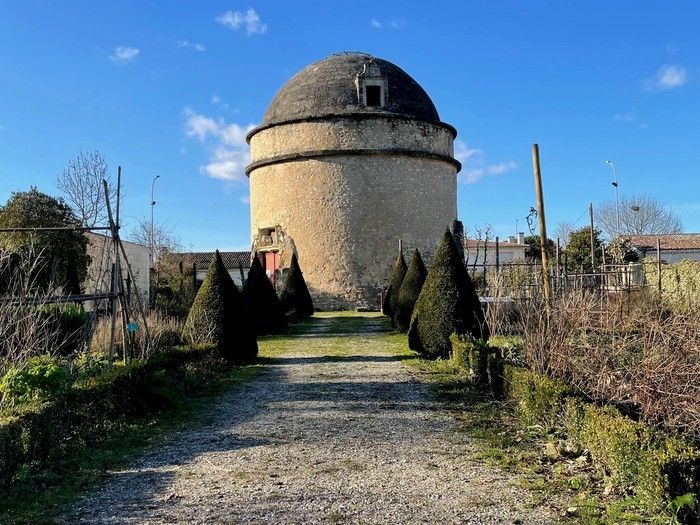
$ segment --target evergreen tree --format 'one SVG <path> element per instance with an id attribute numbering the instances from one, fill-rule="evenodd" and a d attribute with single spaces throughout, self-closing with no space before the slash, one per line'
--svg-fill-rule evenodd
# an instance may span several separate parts
<path id="1" fill-rule="evenodd" d="M 297 256 L 294 252 L 291 262 L 290 267 L 285 274 L 284 284 L 280 297 L 283 311 L 286 315 L 295 320 L 301 320 L 312 316 L 314 312 L 314 307 L 313 302 L 299 265 Z"/>
<path id="2" fill-rule="evenodd" d="M 570 239 L 565 251 L 567 269 L 574 271 L 580 271 L 581 267 L 586 272 L 591 272 L 593 268 L 591 262 L 591 230 L 590 226 L 585 226 L 571 233 Z M 593 234 L 595 267 L 598 268 L 602 262 L 603 242 L 600 237 L 601 233 L 599 229 L 594 229 Z"/>
<path id="3" fill-rule="evenodd" d="M 382 312 L 383 314 L 392 318 L 392 325 L 393 323 L 393 314 L 397 296 L 407 270 L 407 266 L 402 251 L 399 251 L 389 281 L 389 285 L 382 304 Z"/>
<path id="4" fill-rule="evenodd" d="M 414 252 L 396 297 L 396 306 L 394 310 L 394 325 L 396 329 L 404 333 L 408 331 L 410 321 L 414 308 L 416 302 L 427 276 L 427 271 L 417 248 Z"/>
<path id="5" fill-rule="evenodd" d="M 206 343 L 216 345 L 217 349 L 229 364 L 235 365 L 251 363 L 255 361 L 258 349 L 254 331 L 245 313 L 241 295 L 224 266 L 218 249 L 210 265 L 206 276 L 196 296 L 184 326 L 183 337 L 190 343 Z"/>
<path id="6" fill-rule="evenodd" d="M 433 259 L 432 264 L 415 305 L 408 334 L 410 348 L 430 358 L 449 357 L 451 350 L 450 336 L 453 332 L 459 335 L 470 335 L 476 339 L 487 341 L 490 334 L 478 296 L 466 269 L 459 256 L 452 234 L 447 230 Z"/>
<path id="7" fill-rule="evenodd" d="M 80 283 L 86 278 L 89 259 L 87 252 L 88 240 L 82 231 L 72 230 L 13 232 L 0 233 L 0 248 L 11 253 L 39 255 L 43 263 L 35 276 L 36 282 L 41 287 L 54 286 L 76 290 L 75 282 Z M 13 192 L 6 204 L 0 207 L 0 228 L 77 227 L 82 224 L 73 211 L 64 201 L 38 191 L 36 187 L 31 187 L 27 192 Z"/>
<path id="8" fill-rule="evenodd" d="M 285 327 L 285 322 L 281 304 L 273 286 L 266 274 L 256 253 L 242 291 L 243 301 L 248 317 L 255 328 L 257 335 L 262 335 L 280 332 Z"/>

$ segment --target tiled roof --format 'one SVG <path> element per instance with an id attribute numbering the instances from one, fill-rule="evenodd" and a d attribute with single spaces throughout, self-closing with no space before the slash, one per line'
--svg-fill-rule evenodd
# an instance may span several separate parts
<path id="1" fill-rule="evenodd" d="M 684 233 L 682 234 L 667 234 L 645 235 L 634 235 L 626 236 L 632 246 L 638 249 L 645 250 L 656 250 L 657 239 L 660 239 L 661 250 L 696 250 L 700 249 L 700 233 Z"/>
<path id="2" fill-rule="evenodd" d="M 230 269 L 237 269 L 241 265 L 245 268 L 250 268 L 251 254 L 249 251 L 232 251 L 230 252 L 220 252 L 225 268 Z M 184 252 L 180 253 L 173 253 L 169 255 L 177 260 L 181 259 L 191 263 L 196 263 L 198 269 L 205 269 L 209 266 L 214 255 L 214 252 Z"/>

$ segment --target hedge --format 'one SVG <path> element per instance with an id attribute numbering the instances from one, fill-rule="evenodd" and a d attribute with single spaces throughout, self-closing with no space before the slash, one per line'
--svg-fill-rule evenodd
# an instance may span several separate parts
<path id="1" fill-rule="evenodd" d="M 695 497 L 694 508 L 686 506 L 677 514 L 682 523 L 697 523 L 700 518 L 700 501 L 696 498 L 700 491 L 700 447 L 679 435 L 632 420 L 610 404 L 601 406 L 589 402 L 574 389 L 563 382 L 526 369 L 508 365 L 505 373 L 507 397 L 515 402 L 518 415 L 527 425 L 540 424 L 547 430 L 561 433 L 578 448 L 584 448 L 589 451 L 594 465 L 605 478 L 608 483 L 625 493 L 632 493 L 656 511 L 662 511 L 673 501 L 684 496 Z"/>
<path id="2" fill-rule="evenodd" d="M 23 406 L 0 418 L 0 487 L 8 487 L 23 464 L 40 465 L 60 452 L 67 441 L 94 442 L 103 438 L 116 421 L 123 419 L 128 421 L 144 415 L 161 411 L 179 403 L 187 391 L 199 389 L 226 368 L 220 356 L 212 348 L 204 347 L 197 348 L 179 347 L 155 355 L 146 361 L 135 361 L 124 366 L 116 366 L 96 376 L 78 380 L 65 394 L 51 401 Z"/>

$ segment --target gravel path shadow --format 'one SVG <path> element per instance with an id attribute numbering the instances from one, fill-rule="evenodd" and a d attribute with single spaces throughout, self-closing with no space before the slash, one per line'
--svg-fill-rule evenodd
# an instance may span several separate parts
<path id="1" fill-rule="evenodd" d="M 353 320 L 355 329 L 341 330 L 342 338 L 331 327 L 344 324 L 330 317 L 314 323 L 312 330 L 289 338 L 281 354 L 264 359 L 266 366 L 253 381 L 220 398 L 202 423 L 174 434 L 142 455 L 128 470 L 110 473 L 105 482 L 74 505 L 65 518 L 66 523 L 116 524 L 311 523 L 554 523 L 555 517 L 549 509 L 533 507 L 532 496 L 514 485 L 514 475 L 489 467 L 474 458 L 478 450 L 416 372 L 401 362 L 407 357 L 396 351 L 396 339 L 381 332 L 377 319 L 369 317 L 365 334 L 361 321 Z"/>

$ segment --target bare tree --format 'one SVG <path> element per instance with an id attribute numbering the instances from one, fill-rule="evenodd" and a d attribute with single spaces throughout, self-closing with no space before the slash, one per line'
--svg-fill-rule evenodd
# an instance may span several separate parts
<path id="1" fill-rule="evenodd" d="M 557 225 L 554 231 L 555 237 L 559 239 L 561 244 L 565 247 L 567 246 L 572 232 L 574 231 L 574 227 L 572 223 L 568 221 L 560 221 Z"/>
<path id="2" fill-rule="evenodd" d="M 109 176 L 107 162 L 101 152 L 95 150 L 86 152 L 80 151 L 77 156 L 69 160 L 66 166 L 57 178 L 57 186 L 65 195 L 67 200 L 83 224 L 89 227 L 106 222 L 106 204 L 102 180 L 107 180 L 110 194 L 110 200 L 116 199 L 116 189 Z"/>
<path id="3" fill-rule="evenodd" d="M 661 201 L 650 195 L 641 194 L 628 197 L 620 196 L 619 203 L 619 213 L 620 235 L 664 234 L 671 233 L 679 233 L 683 231 L 681 219 Z M 600 205 L 597 211 L 597 221 L 602 230 L 611 238 L 617 237 L 617 219 L 618 207 L 615 201 L 606 201 Z"/>
<path id="4" fill-rule="evenodd" d="M 138 220 L 137 224 L 132 228 L 129 234 L 128 239 L 139 244 L 149 247 L 154 260 L 168 253 L 178 252 L 182 250 L 182 243 L 180 239 L 174 232 L 174 228 L 165 222 L 157 222 L 152 224 L 149 220 L 143 218 Z"/>

